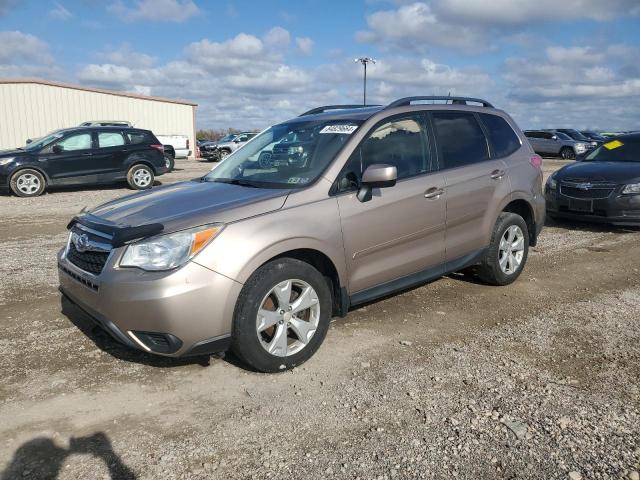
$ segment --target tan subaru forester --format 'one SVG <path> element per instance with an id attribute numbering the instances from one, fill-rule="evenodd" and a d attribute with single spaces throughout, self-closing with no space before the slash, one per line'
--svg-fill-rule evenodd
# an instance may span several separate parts
<path id="1" fill-rule="evenodd" d="M 201 178 L 157 188 L 106 203 L 71 220 L 69 240 L 58 256 L 60 291 L 116 339 L 131 347 L 166 356 L 202 355 L 230 349 L 256 370 L 271 372 L 294 367 L 311 357 L 324 340 L 332 316 L 345 316 L 351 307 L 433 280 L 445 274 L 475 265 L 479 278 L 492 285 L 506 285 L 517 279 L 544 223 L 541 162 L 512 118 L 483 100 L 460 97 L 408 97 L 384 106 L 331 106 L 317 108 L 265 130 Z"/>

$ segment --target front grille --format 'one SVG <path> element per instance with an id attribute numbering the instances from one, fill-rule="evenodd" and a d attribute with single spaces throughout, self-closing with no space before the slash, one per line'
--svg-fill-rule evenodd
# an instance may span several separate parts
<path id="1" fill-rule="evenodd" d="M 69 242 L 69 245 L 66 257 L 73 264 L 82 270 L 96 275 L 100 274 L 109 256 L 109 252 L 101 252 L 91 251 L 79 252 L 76 248 L 73 242 Z"/>
<path id="2" fill-rule="evenodd" d="M 67 268 L 63 265 L 59 264 L 59 268 L 65 273 L 72 278 L 85 286 L 90 288 L 95 291 L 99 291 L 99 286 L 95 283 L 90 280 L 79 275 Z"/>
<path id="3" fill-rule="evenodd" d="M 560 188 L 560 193 L 568 197 L 580 199 L 607 199 L 614 191 L 616 186 L 606 185 L 601 185 L 593 184 L 588 188 L 579 188 L 574 185 L 561 183 Z"/>

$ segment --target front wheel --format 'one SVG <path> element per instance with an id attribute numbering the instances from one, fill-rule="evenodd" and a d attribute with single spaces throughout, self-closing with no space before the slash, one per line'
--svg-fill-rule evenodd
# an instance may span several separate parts
<path id="1" fill-rule="evenodd" d="M 575 160 L 576 156 L 575 151 L 570 147 L 565 147 L 561 149 L 560 154 L 563 159 L 568 160 Z"/>
<path id="2" fill-rule="evenodd" d="M 42 194 L 46 186 L 46 181 L 43 175 L 39 171 L 32 169 L 23 169 L 15 173 L 11 178 L 10 183 L 10 187 L 14 194 L 20 197 L 34 197 Z"/>
<path id="3" fill-rule="evenodd" d="M 131 167 L 127 174 L 127 182 L 132 189 L 139 190 L 144 190 L 152 187 L 154 180 L 154 175 L 153 171 L 149 166 L 142 164 L 138 164 Z"/>
<path id="4" fill-rule="evenodd" d="M 231 154 L 232 153 L 228 150 L 221 150 L 219 153 L 218 157 L 220 161 L 225 159 L 225 158 Z"/>
<path id="5" fill-rule="evenodd" d="M 503 286 L 514 282 L 519 276 L 524 268 L 528 257 L 529 239 L 527 224 L 522 217 L 514 213 L 502 212 L 496 222 L 488 252 L 478 270 L 479 278 L 489 284 Z"/>
<path id="6" fill-rule="evenodd" d="M 330 323 L 332 303 L 330 289 L 324 277 L 310 265 L 297 259 L 283 258 L 268 263 L 258 269 L 245 284 L 238 299 L 234 315 L 232 349 L 245 363 L 259 371 L 266 372 L 275 372 L 292 368 L 303 363 L 312 356 L 324 340 Z"/>

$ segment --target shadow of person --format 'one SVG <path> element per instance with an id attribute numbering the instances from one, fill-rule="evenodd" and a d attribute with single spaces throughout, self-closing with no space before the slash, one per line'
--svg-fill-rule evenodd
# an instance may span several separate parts
<path id="1" fill-rule="evenodd" d="M 133 470 L 126 466 L 113 450 L 111 443 L 105 433 L 99 432 L 92 435 L 83 437 L 71 437 L 68 448 L 64 448 L 57 445 L 49 438 L 41 437 L 30 440 L 19 447 L 16 451 L 10 463 L 0 475 L 0 479 L 5 480 L 20 478 L 31 478 L 41 480 L 52 480 L 56 479 L 66 458 L 74 454 L 88 454 L 102 460 L 107 467 L 112 480 L 133 480 L 137 478 Z"/>

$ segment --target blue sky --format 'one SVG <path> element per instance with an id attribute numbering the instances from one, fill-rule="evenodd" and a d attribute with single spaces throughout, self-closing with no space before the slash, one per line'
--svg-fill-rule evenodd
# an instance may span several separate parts
<path id="1" fill-rule="evenodd" d="M 361 67 L 353 62 L 355 56 L 368 55 L 379 61 L 370 71 L 369 93 L 371 102 L 384 103 L 405 95 L 454 94 L 484 97 L 511 113 L 523 128 L 567 126 L 581 128 L 640 129 L 640 2 L 636 0 L 492 0 L 433 0 L 423 1 L 345 0 L 251 1 L 157 0 L 112 1 L 84 0 L 0 0 L 0 77 L 38 77 L 126 91 L 197 101 L 199 128 L 260 128 L 321 104 L 358 102 L 361 98 Z"/>

